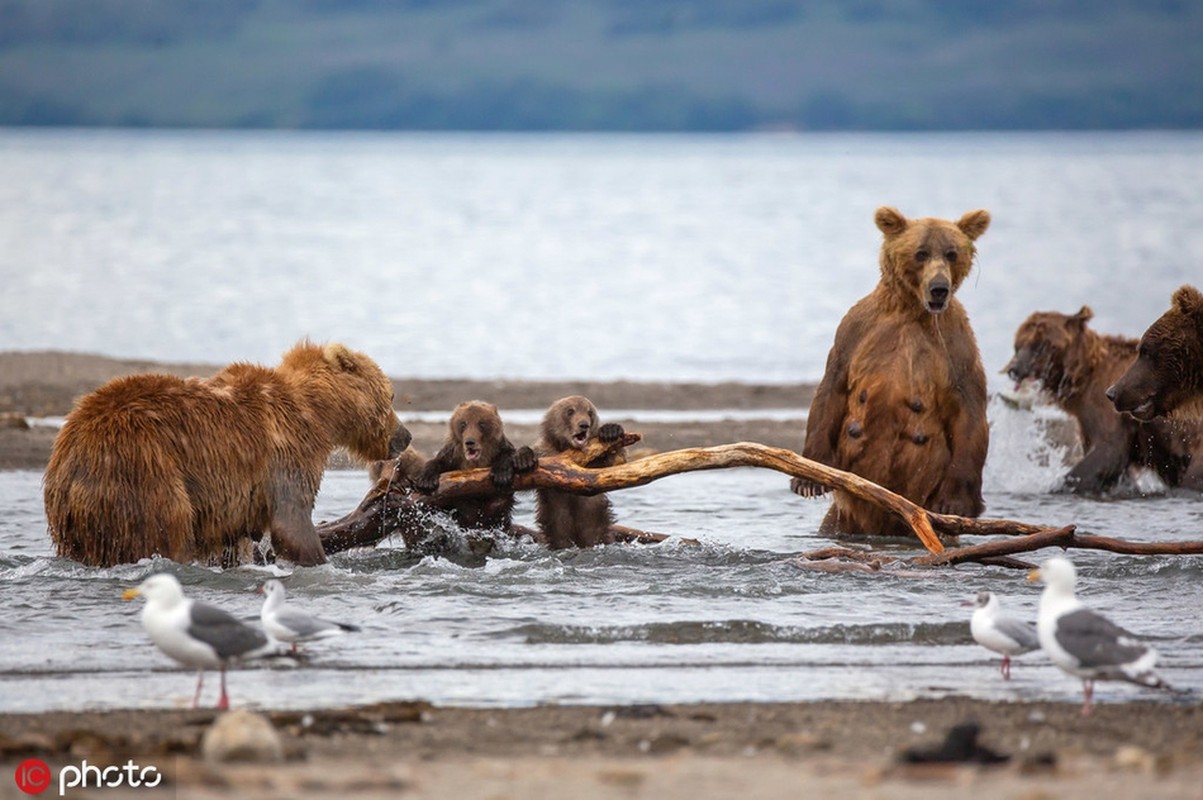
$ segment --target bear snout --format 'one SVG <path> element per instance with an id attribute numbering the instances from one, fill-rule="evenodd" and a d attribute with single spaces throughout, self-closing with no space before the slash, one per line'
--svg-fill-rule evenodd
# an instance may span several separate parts
<path id="1" fill-rule="evenodd" d="M 1031 348 L 1025 347 L 1017 351 L 1013 357 L 1001 371 L 1018 384 L 1027 378 L 1031 376 L 1033 370 L 1032 355 Z"/>
<path id="2" fill-rule="evenodd" d="M 412 434 L 404 425 L 399 423 L 397 428 L 390 439 L 389 443 L 387 460 L 394 459 L 408 448 L 412 440 Z"/>
<path id="3" fill-rule="evenodd" d="M 1105 395 L 1111 402 L 1117 412 L 1128 414 L 1141 421 L 1148 421 L 1159 415 L 1156 403 L 1158 388 L 1153 381 L 1149 380 L 1142 362 L 1139 360 L 1130 367 L 1128 371 L 1105 391 Z"/>
<path id="4" fill-rule="evenodd" d="M 926 290 L 926 301 L 927 309 L 933 313 L 942 312 L 946 307 L 951 294 L 951 283 L 946 277 L 940 276 L 928 282 Z"/>

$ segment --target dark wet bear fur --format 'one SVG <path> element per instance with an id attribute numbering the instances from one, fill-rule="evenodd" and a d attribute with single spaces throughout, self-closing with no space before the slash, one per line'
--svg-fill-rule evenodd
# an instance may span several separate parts
<path id="1" fill-rule="evenodd" d="M 1174 415 L 1203 416 L 1203 294 L 1192 286 L 1184 285 L 1173 294 L 1171 308 L 1150 326 L 1141 337 L 1136 360 L 1106 393 L 1116 409 L 1141 420 Z"/>
<path id="2" fill-rule="evenodd" d="M 536 504 L 536 518 L 541 535 L 550 548 L 586 547 L 614 543 L 615 537 L 611 527 L 614 521 L 610 502 L 606 495 L 586 496 L 548 489 L 538 489 Z M 573 449 L 584 449 L 593 438 L 609 443 L 621 439 L 625 433 L 622 426 L 614 423 L 599 425 L 597 408 L 584 396 L 574 395 L 557 400 L 546 412 L 541 425 L 541 438 L 535 449 L 539 456 L 556 454 Z M 604 467 L 624 462 L 625 458 L 620 450 L 589 463 L 588 467 Z"/>
<path id="3" fill-rule="evenodd" d="M 1085 305 L 1073 316 L 1052 312 L 1035 312 L 1017 329 L 1013 357 L 1004 370 L 1017 384 L 1029 379 L 1038 380 L 1044 393 L 1077 421 L 1085 455 L 1066 476 L 1061 490 L 1079 493 L 1098 493 L 1112 488 L 1132 465 L 1153 468 L 1168 486 L 1183 486 L 1197 490 L 1203 487 L 1203 424 L 1157 419 L 1146 423 L 1116 412 L 1106 395 L 1106 389 L 1136 360 L 1137 339 L 1097 334 L 1086 325 L 1094 313 Z"/>
<path id="4" fill-rule="evenodd" d="M 438 488 L 440 475 L 444 472 L 489 467 L 494 485 L 504 493 L 491 497 L 468 498 L 454 502 L 449 508 L 460 527 L 467 529 L 510 529 L 515 496 L 509 492 L 515 473 L 528 471 L 535 466 L 536 459 L 530 447 L 516 448 L 505 436 L 502 421 L 495 405 L 480 401 L 468 401 L 457 406 L 450 419 L 448 436 L 439 452 L 426 462 L 414 483 L 417 489 L 426 494 L 433 494 Z"/>
<path id="5" fill-rule="evenodd" d="M 970 271 L 976 254 L 974 241 L 987 230 L 991 216 L 984 210 L 970 211 L 955 222 L 931 218 L 909 220 L 893 208 L 880 207 L 874 219 L 884 238 L 879 258 L 881 277 L 876 288 L 852 307 L 838 327 L 825 370 L 809 412 L 803 456 L 857 474 L 936 512 L 976 517 L 984 510 L 980 484 L 989 440 L 986 382 L 976 341 L 965 310 L 954 294 Z M 911 536 L 909 527 L 884 509 L 838 490 L 821 528 L 826 533 Z M 796 477 L 790 489 L 803 496 L 823 494 L 826 488 Z"/>

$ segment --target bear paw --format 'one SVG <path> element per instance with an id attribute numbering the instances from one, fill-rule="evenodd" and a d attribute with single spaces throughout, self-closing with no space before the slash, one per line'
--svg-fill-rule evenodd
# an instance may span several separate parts
<path id="1" fill-rule="evenodd" d="M 791 491 L 800 496 L 806 498 L 812 498 L 819 497 L 831 491 L 830 487 L 809 480 L 804 478 L 794 477 L 790 483 L 790 487 Z"/>
<path id="2" fill-rule="evenodd" d="M 515 453 L 513 457 L 513 468 L 515 472 L 520 473 L 528 472 L 532 470 L 536 467 L 538 462 L 537 457 L 532 448 L 528 446 L 521 446 Z"/>
<path id="3" fill-rule="evenodd" d="M 439 482 L 440 472 L 436 470 L 424 470 L 413 482 L 415 487 L 419 492 L 429 495 L 433 494 L 438 490 Z"/>
<path id="4" fill-rule="evenodd" d="M 601 426 L 598 432 L 598 437 L 602 443 L 609 443 L 617 441 L 625 436 L 625 431 L 622 425 L 615 423 L 608 423 Z"/>

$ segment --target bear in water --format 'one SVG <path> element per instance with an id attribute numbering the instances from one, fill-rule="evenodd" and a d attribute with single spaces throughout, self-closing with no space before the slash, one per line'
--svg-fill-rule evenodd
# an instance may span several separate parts
<path id="1" fill-rule="evenodd" d="M 305 341 L 290 349 L 275 368 L 235 362 L 206 380 L 150 373 L 117 378 L 82 398 L 69 414 L 54 443 L 43 483 L 48 526 L 59 555 L 93 566 L 109 566 L 159 555 L 183 563 L 194 560 L 232 566 L 248 553 L 248 544 L 269 532 L 274 553 L 299 565 L 321 564 L 327 559 L 312 520 L 312 509 L 330 453 L 339 445 L 364 462 L 394 457 L 407 447 L 411 438 L 393 410 L 393 385 L 373 360 L 340 344 L 319 345 Z"/>
<path id="2" fill-rule="evenodd" d="M 550 489 L 538 489 L 536 501 L 536 518 L 541 536 L 553 550 L 572 546 L 587 547 L 615 542 L 611 503 L 605 494 L 586 496 Z M 607 443 L 621 439 L 625 433 L 621 425 L 613 423 L 601 425 L 595 405 L 584 396 L 574 395 L 557 400 L 548 410 L 541 423 L 540 439 L 534 451 L 540 456 L 556 454 L 573 449 L 582 450 L 595 438 Z M 625 456 L 621 450 L 609 453 L 585 466 L 603 467 L 625 462 Z"/>
<path id="3" fill-rule="evenodd" d="M 439 477 L 443 472 L 489 467 L 494 485 L 505 493 L 496 496 L 468 498 L 455 501 L 449 509 L 459 525 L 466 529 L 499 529 L 507 531 L 511 528 L 514 497 L 509 491 L 515 474 L 532 470 L 536 464 L 534 452 L 528 447 L 517 448 L 506 438 L 501 417 L 495 405 L 481 401 L 469 401 L 458 405 L 450 417 L 448 434 L 441 449 L 425 463 L 413 484 L 423 494 L 432 494 L 438 489 Z"/>

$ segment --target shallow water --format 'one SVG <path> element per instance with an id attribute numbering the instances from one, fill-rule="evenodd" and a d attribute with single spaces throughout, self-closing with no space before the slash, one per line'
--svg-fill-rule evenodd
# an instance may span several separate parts
<path id="1" fill-rule="evenodd" d="M 815 533 L 828 502 L 800 500 L 789 493 L 785 476 L 760 469 L 682 474 L 612 495 L 620 521 L 698 541 L 550 553 L 532 544 L 510 543 L 488 558 L 417 556 L 398 542 L 337 555 L 328 566 L 307 569 L 241 568 L 222 572 L 155 561 L 96 571 L 55 557 L 44 533 L 39 472 L 0 472 L 0 601 L 6 609 L 0 625 L 0 709 L 11 711 L 57 708 L 168 707 L 189 703 L 194 679 L 152 648 L 138 621 L 139 603 L 122 603 L 120 592 L 154 570 L 169 569 L 181 577 L 189 594 L 251 618 L 258 614 L 259 597 L 251 591 L 268 576 L 282 576 L 293 601 L 314 613 L 362 625 L 362 632 L 310 645 L 311 661 L 302 668 L 247 668 L 230 673 L 234 702 L 273 707 L 309 707 L 421 697 L 442 704 L 517 706 L 545 702 L 588 703 L 905 698 L 959 694 L 990 698 L 1078 700 L 1079 685 L 1035 653 L 1018 658 L 1010 683 L 1001 681 L 993 655 L 971 643 L 963 601 L 985 587 L 1001 595 L 1011 613 L 1034 616 L 1039 589 L 1018 572 L 972 565 L 917 577 L 900 574 L 828 574 L 797 569 L 789 557 L 829 542 Z M 1197 495 L 1090 501 L 1047 494 L 1061 458 L 1035 435 L 1032 414 L 997 404 L 991 408 L 997 442 L 986 472 L 988 515 L 1053 523 L 1076 522 L 1083 531 L 1142 539 L 1197 539 L 1203 516 Z M 1139 558 L 1076 552 L 1084 600 L 1156 643 L 1166 680 L 1185 688 L 1203 690 L 1203 628 L 1198 621 L 1203 569 L 1198 558 Z M 333 471 L 326 475 L 315 518 L 330 519 L 354 507 L 368 487 L 363 471 Z M 1167 696 L 1134 687 L 1105 684 L 1099 694 L 1102 703 Z M 533 500 L 520 502 L 518 521 L 531 524 Z"/>
<path id="2" fill-rule="evenodd" d="M 63 349 L 166 360 L 274 362 L 296 339 L 341 340 L 368 352 L 394 376 L 782 381 L 817 380 L 840 317 L 877 279 L 874 207 L 892 203 L 908 214 L 952 217 L 981 206 L 994 214 L 973 274 L 961 289 L 995 392 L 1016 326 L 1033 310 L 1094 307 L 1097 330 L 1136 335 L 1163 310 L 1177 285 L 1199 281 L 1203 252 L 1203 133 L 725 136 L 483 136 L 329 133 L 0 130 L 0 349 Z M 1000 681 L 993 656 L 970 642 L 964 600 L 987 587 L 1015 613 L 1033 615 L 1038 591 L 1015 572 L 966 565 L 925 577 L 812 573 L 790 566 L 790 556 L 829 543 L 815 534 L 828 502 L 799 500 L 775 472 L 740 470 L 681 475 L 613 495 L 620 522 L 702 542 L 553 553 L 517 543 L 486 559 L 417 557 L 395 542 L 282 576 L 294 600 L 313 612 L 363 625 L 363 632 L 316 645 L 305 668 L 241 669 L 229 678 L 235 703 L 298 707 L 417 697 L 460 704 L 893 698 L 961 693 L 980 697 L 1077 699 L 1079 686 L 1035 653 L 1020 658 L 1010 683 Z M 276 569 L 211 570 L 153 562 L 95 571 L 51 556 L 36 472 L 3 472 L 0 486 L 0 711 L 183 704 L 191 699 L 192 679 L 151 647 L 121 590 L 158 568 L 177 571 L 190 594 L 251 617 L 258 613 L 254 588 Z M 1203 505 L 1195 495 L 1085 500 L 1048 494 L 1064 467 L 1037 432 L 1041 415 L 994 404 L 985 485 L 989 516 L 1062 524 L 1133 539 L 1203 539 Z M 1078 553 L 1084 598 L 1157 644 L 1170 682 L 1203 689 L 1202 562 Z M 368 486 L 363 472 L 329 473 L 316 516 L 331 519 L 353 508 Z M 1156 695 L 1127 686 L 1105 686 L 1101 703 Z M 802 407 L 754 414 L 804 422 Z M 602 414 L 654 421 L 646 411 L 603 409 Z M 508 420 L 537 419 L 538 410 L 501 409 Z M 531 522 L 530 498 L 520 505 L 519 521 Z M 703 415 L 666 411 L 664 420 Z"/>

